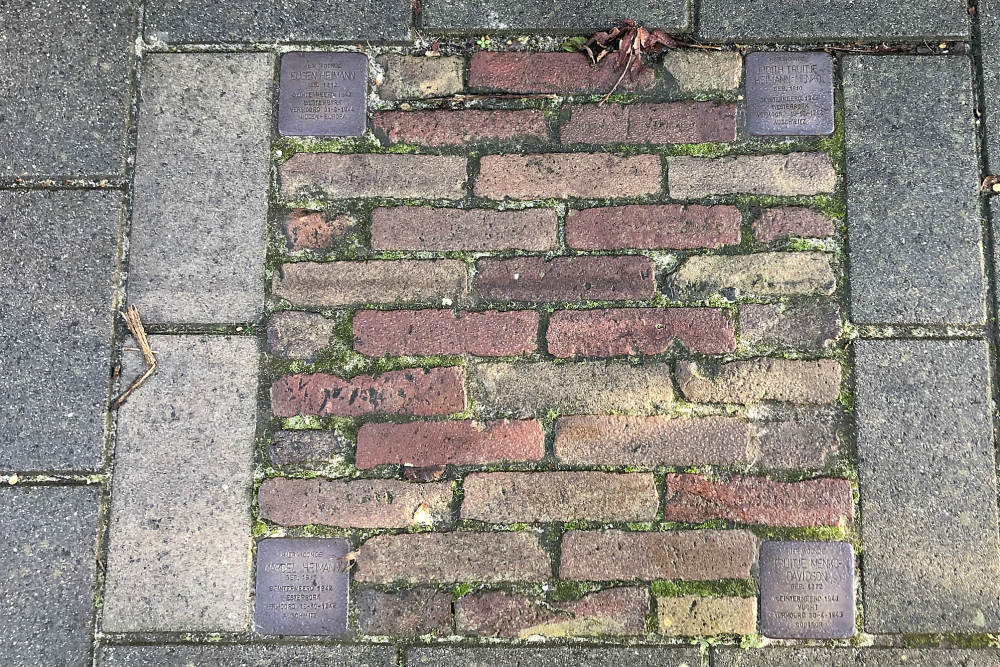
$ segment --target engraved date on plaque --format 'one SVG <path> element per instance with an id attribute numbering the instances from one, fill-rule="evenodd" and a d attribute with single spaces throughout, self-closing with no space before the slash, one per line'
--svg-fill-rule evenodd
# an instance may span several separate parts
<path id="1" fill-rule="evenodd" d="M 761 631 L 764 636 L 779 639 L 800 638 L 825 639 L 853 637 L 855 627 L 854 553 L 850 544 L 842 542 L 786 542 L 770 541 L 762 544 L 760 553 L 761 613 Z"/>
<path id="2" fill-rule="evenodd" d="M 759 136 L 818 135 L 831 135 L 834 131 L 833 66 L 831 57 L 827 53 L 809 52 L 758 52 L 747 55 L 745 60 L 747 125 L 750 134 Z"/>
<path id="3" fill-rule="evenodd" d="M 330 538 L 272 538 L 261 541 L 258 546 L 255 603 L 255 628 L 260 634 L 277 635 L 340 636 L 347 633 L 349 576 L 338 561 L 350 551 L 347 540 Z"/>
<path id="4" fill-rule="evenodd" d="M 364 135 L 366 125 L 368 67 L 366 55 L 358 53 L 290 52 L 282 55 L 280 72 L 278 122 L 280 134 L 288 136 L 327 136 L 352 137 Z"/>

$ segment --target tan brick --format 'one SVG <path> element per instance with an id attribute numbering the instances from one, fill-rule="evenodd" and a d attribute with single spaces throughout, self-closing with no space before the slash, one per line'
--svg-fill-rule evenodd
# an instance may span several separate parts
<path id="1" fill-rule="evenodd" d="M 834 220 L 822 212 L 803 207 L 779 207 L 764 210 L 759 217 L 752 224 L 752 232 L 756 240 L 765 243 L 788 237 L 823 238 L 833 235 L 834 229 Z"/>
<path id="2" fill-rule="evenodd" d="M 547 53 L 513 52 L 476 52 L 470 60 L 469 87 L 520 93 L 556 93 L 565 95 L 576 93 L 605 93 L 613 88 L 621 77 L 621 70 L 614 65 L 613 58 L 605 59 L 595 67 L 591 66 L 587 57 L 581 53 L 551 52 Z M 652 68 L 647 68 L 636 76 L 622 79 L 618 89 L 623 91 L 651 89 L 657 84 Z"/>
<path id="3" fill-rule="evenodd" d="M 833 192 L 836 186 L 836 175 L 828 155 L 824 153 L 791 153 L 789 154 L 728 156 L 719 158 L 677 157 L 671 160 L 668 167 L 668 189 L 671 197 L 677 199 L 688 199 L 727 194 L 749 194 L 782 196 L 811 195 Z"/>
<path id="4" fill-rule="evenodd" d="M 405 260 L 338 261 L 320 263 L 302 262 L 284 264 L 274 278 L 272 294 L 300 306 L 329 307 L 376 304 L 440 304 L 443 299 L 458 301 L 465 295 L 467 288 L 467 272 L 465 263 L 457 260 Z"/>
<path id="5" fill-rule="evenodd" d="M 475 184 L 475 196 L 493 199 L 606 198 L 639 197 L 659 193 L 661 189 L 661 164 L 659 155 L 620 156 L 602 153 L 557 153 L 536 155 L 487 155 L 480 160 L 480 173 Z"/>
<path id="6" fill-rule="evenodd" d="M 555 209 L 547 208 L 507 211 L 456 209 L 429 207 L 375 208 L 372 214 L 372 248 L 376 250 L 421 250 L 436 251 L 465 250 L 482 251 L 511 249 L 534 250 L 553 250 L 557 244 L 557 218 Z"/>
<path id="7" fill-rule="evenodd" d="M 708 465 L 735 465 L 747 463 L 754 443 L 748 425 L 740 419 L 733 417 L 713 416 L 693 418 L 612 416 L 589 416 L 562 417 L 557 422 L 555 442 L 555 456 L 564 462 L 588 465 L 640 465 L 650 467 Z"/>
<path id="8" fill-rule="evenodd" d="M 742 72 L 742 55 L 737 52 L 724 52 L 694 49 L 672 49 L 665 52 L 663 56 L 663 66 L 668 88 L 672 82 L 681 94 L 690 95 L 701 93 L 713 93 L 734 91 L 739 88 Z"/>
<path id="9" fill-rule="evenodd" d="M 756 435 L 758 453 L 753 463 L 764 469 L 822 469 L 837 456 L 840 446 L 836 414 L 831 411 L 817 410 L 805 410 L 779 420 L 753 422 L 752 427 Z"/>
<path id="10" fill-rule="evenodd" d="M 587 581 L 611 581 L 672 579 L 689 580 L 748 579 L 757 556 L 757 540 L 751 532 L 739 530 L 701 530 L 658 532 L 632 532 L 607 530 L 603 531 L 569 531 L 563 536 L 561 552 L 560 578 Z"/>
<path id="11" fill-rule="evenodd" d="M 640 367 L 623 361 L 556 363 L 546 362 L 528 363 L 500 363 L 476 365 L 470 369 L 471 392 L 485 410 L 494 410 L 506 416 L 525 417 L 545 414 L 550 410 L 565 414 L 599 414 L 622 410 L 643 414 L 653 414 L 669 409 L 673 400 L 673 388 L 669 366 L 663 363 L 649 363 Z"/>
<path id="12" fill-rule="evenodd" d="M 388 198 L 420 198 L 461 199 L 466 193 L 464 185 L 467 178 L 467 162 L 465 157 L 400 154 L 367 154 L 297 153 L 279 167 L 282 197 L 290 200 L 302 197 L 317 197 L 331 199 L 342 199 L 375 197 Z"/>
<path id="13" fill-rule="evenodd" d="M 283 311 L 273 314 L 267 324 L 266 350 L 271 354 L 284 359 L 298 359 L 312 362 L 322 350 L 329 346 L 336 330 L 336 321 L 325 317 L 321 314 L 295 311 Z"/>
<path id="14" fill-rule="evenodd" d="M 356 581 L 375 583 L 409 583 L 504 582 L 511 581 L 540 582 L 551 578 L 549 554 L 541 547 L 537 536 L 531 532 L 449 532 L 384 535 L 367 540 L 360 548 L 354 576 Z"/>
<path id="15" fill-rule="evenodd" d="M 686 300 L 701 300 L 724 291 L 731 291 L 735 297 L 765 297 L 805 295 L 830 295 L 836 289 L 836 280 L 828 254 L 816 252 L 770 252 L 745 255 L 694 255 L 685 260 L 676 271 L 666 277 L 664 291 L 674 298 Z"/>
<path id="16" fill-rule="evenodd" d="M 751 635 L 756 633 L 757 598 L 681 596 L 683 597 L 657 597 L 658 628 L 660 633 L 671 636 L 707 636 L 728 634 Z"/>
<path id="17" fill-rule="evenodd" d="M 495 523 L 526 522 L 563 522 L 575 520 L 613 521 L 649 521 L 655 518 L 659 505 L 658 495 L 652 473 L 554 472 L 497 472 L 493 473 L 472 473 L 465 478 L 461 518 Z"/>
<path id="18" fill-rule="evenodd" d="M 456 633 L 463 635 L 516 638 L 526 639 L 533 636 L 556 637 L 589 637 L 639 635 L 645 634 L 645 622 L 649 607 L 649 595 L 646 589 L 621 587 L 608 589 L 585 595 L 576 601 L 549 603 L 522 595 L 500 591 L 492 591 L 464 596 L 455 603 Z"/>
<path id="19" fill-rule="evenodd" d="M 360 479 L 348 481 L 313 479 L 269 478 L 262 483 L 258 495 L 261 519 L 288 526 L 319 525 L 355 528 L 402 528 L 440 523 L 448 518 L 452 492 L 450 482 L 419 484 L 396 480 Z"/>
<path id="20" fill-rule="evenodd" d="M 386 54 L 376 58 L 376 62 L 384 69 L 383 81 L 377 88 L 377 92 L 383 99 L 392 100 L 421 99 L 450 96 L 463 90 L 463 77 L 464 59 L 458 56 L 418 57 L 395 54 Z"/>
<path id="21" fill-rule="evenodd" d="M 694 402 L 750 404 L 765 401 L 780 401 L 802 404 L 826 404 L 836 402 L 839 396 L 841 377 L 841 366 L 836 360 L 824 359 L 814 361 L 765 358 L 735 361 L 714 368 L 708 368 L 695 362 L 683 361 L 678 362 L 676 368 L 678 383 L 682 392 L 687 399 Z"/>

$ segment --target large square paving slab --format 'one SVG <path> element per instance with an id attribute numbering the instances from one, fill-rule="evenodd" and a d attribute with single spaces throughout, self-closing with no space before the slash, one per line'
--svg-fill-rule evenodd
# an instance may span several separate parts
<path id="1" fill-rule="evenodd" d="M 605 2 L 594 0 L 577 1 L 567 0 L 523 0 L 513 3 L 500 3 L 493 0 L 425 0 L 422 4 L 422 24 L 424 28 L 462 31 L 489 30 L 521 30 L 536 31 L 549 29 L 587 31 L 606 30 L 626 18 L 636 20 L 642 25 L 675 31 L 685 31 L 689 25 L 688 2 L 684 0 L 644 0 Z"/>
<path id="2" fill-rule="evenodd" d="M 257 343 L 251 338 L 153 336 L 150 340 L 160 368 L 120 409 L 113 483 L 108 566 L 103 613 L 103 630 L 110 632 L 159 631 L 240 631 L 248 626 L 250 575 L 250 490 L 256 418 Z M 123 362 L 123 377 L 133 377 L 143 366 L 137 354 L 129 352 Z"/>
<path id="3" fill-rule="evenodd" d="M 234 646 L 119 646 L 103 647 L 100 651 L 96 667 L 217 667 L 392 667 L 395 663 L 395 649 L 387 646 L 268 646 L 259 645 Z"/>
<path id="4" fill-rule="evenodd" d="M 992 174 L 1000 174 L 1000 0 L 980 0 L 977 5 L 980 18 L 980 44 L 982 52 L 982 81 L 985 102 L 984 117 L 987 141 L 986 149 L 987 169 Z"/>
<path id="5" fill-rule="evenodd" d="M 82 486 L 58 487 L 0 487 L 0 533 L 4 540 L 4 548 L 0 552 L 0 606 L 3 610 L 3 620 L 0 624 L 0 663 L 13 666 L 54 667 L 83 667 L 91 664 L 92 626 L 98 526 L 99 488 Z"/>
<path id="6" fill-rule="evenodd" d="M 28 175 L 78 177 L 122 174 L 130 58 L 135 33 L 136 3 L 128 0 L 91 6 L 68 0 L 48 0 L 27 3 L 17 2 L 0 4 L 0 179 Z"/>
<path id="7" fill-rule="evenodd" d="M 0 470 L 29 471 L 91 471 L 100 468 L 103 454 L 110 371 L 112 308 L 115 296 L 122 195 L 116 191 L 73 191 L 0 191 L 0 276 L 0 303 L 4 304 L 0 325 Z"/>
<path id="8" fill-rule="evenodd" d="M 271 117 L 272 56 L 264 54 L 159 54 L 148 57 L 143 78 L 129 272 L 129 303 L 140 306 L 147 322 L 166 323 L 247 322 L 258 316 L 263 300 L 265 230 L 269 176 L 268 159 Z"/>

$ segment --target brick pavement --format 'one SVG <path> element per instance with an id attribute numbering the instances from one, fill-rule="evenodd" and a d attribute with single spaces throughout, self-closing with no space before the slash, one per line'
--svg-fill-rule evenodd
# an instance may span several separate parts
<path id="1" fill-rule="evenodd" d="M 12 613 L 0 635 L 0 663 L 15 665 L 570 665 L 996 665 L 1000 602 L 993 411 L 997 205 L 978 190 L 996 163 L 998 15 L 996 3 L 808 3 L 634 2 L 561 6 L 527 0 L 504 8 L 477 0 L 372 3 L 150 2 L 83 14 L 58 0 L 17 15 L 0 7 L 4 97 L 0 97 L 2 266 L 10 276 L 0 330 L 2 530 L 10 545 L 0 599 Z M 836 130 L 830 137 L 754 137 L 747 131 L 745 52 L 823 48 L 833 46 Z M 277 132 L 278 64 L 284 51 L 312 49 L 367 53 L 370 91 L 360 138 L 286 137 Z M 622 74 L 609 57 L 593 69 L 563 41 L 627 17 L 720 49 L 681 48 L 656 57 L 602 102 Z M 117 311 L 127 303 L 141 307 L 160 369 L 120 410 L 106 410 L 108 399 L 142 369 Z M 769 561 L 788 578 L 770 582 L 760 567 L 762 542 L 849 542 L 854 563 Z M 797 639 L 763 635 L 764 601 L 799 605 L 782 619 L 807 629 Z M 857 620 L 852 634 L 820 643 L 829 616 Z M 856 592 L 844 604 L 816 581 Z"/>

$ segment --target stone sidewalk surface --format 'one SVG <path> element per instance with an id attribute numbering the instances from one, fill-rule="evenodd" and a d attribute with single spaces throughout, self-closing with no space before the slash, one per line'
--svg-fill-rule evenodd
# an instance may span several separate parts
<path id="1" fill-rule="evenodd" d="M 0 319 L 0 532 L 5 538 L 0 665 L 458 665 L 976 666 L 1000 665 L 1000 574 L 994 422 L 998 202 L 980 191 L 983 177 L 1000 171 L 1000 5 L 994 2 L 755 2 L 488 3 L 483 0 L 288 3 L 149 0 L 96 10 L 55 0 L 20 11 L 0 7 L 0 228 L 5 308 Z M 754 137 L 747 128 L 745 52 L 823 47 L 832 49 L 837 131 L 830 137 Z M 366 133 L 358 139 L 295 138 L 278 133 L 279 66 L 285 50 L 366 52 Z M 774 622 L 768 545 L 853 546 L 849 562 L 815 561 L 846 634 L 830 634 L 832 614 L 783 642 Z M 559 49 L 565 38 L 605 29 L 624 17 L 723 48 L 668 51 L 603 104 L 620 71 Z M 139 306 L 160 368 L 120 409 L 108 404 L 144 368 L 118 311 Z"/>

